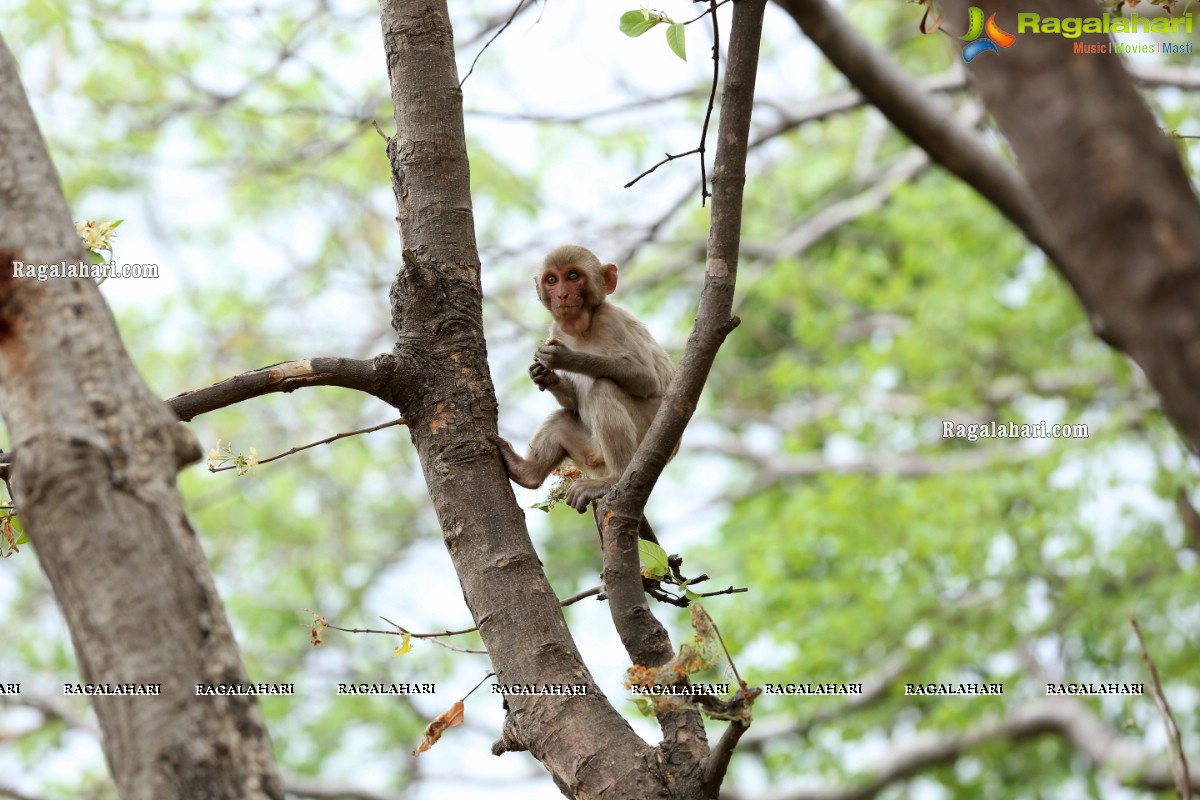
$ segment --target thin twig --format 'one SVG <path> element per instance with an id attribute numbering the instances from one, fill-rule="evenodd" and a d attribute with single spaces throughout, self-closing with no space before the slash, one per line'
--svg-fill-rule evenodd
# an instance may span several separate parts
<path id="1" fill-rule="evenodd" d="M 469 649 L 456 647 L 440 641 L 440 638 L 462 635 L 477 632 L 479 627 L 474 627 L 458 630 L 448 630 L 439 632 L 419 633 L 411 631 L 381 615 L 380 618 L 392 626 L 396 630 L 388 630 L 364 628 L 348 628 L 335 625 L 326 621 L 324 627 L 342 632 L 390 635 L 394 636 L 405 635 L 413 639 L 427 639 L 436 644 L 457 652 L 481 654 L 487 654 L 484 650 Z M 578 593 L 560 602 L 560 607 L 566 607 L 589 597 L 601 595 L 601 588 L 597 586 Z"/>
<path id="2" fill-rule="evenodd" d="M 265 459 L 260 459 L 257 464 L 265 464 L 323 444 L 328 444 L 341 439 L 373 432 L 393 426 L 407 424 L 407 420 L 403 417 L 395 420 L 375 426 L 353 431 L 340 433 L 308 444 L 293 448 L 287 451 Z M 218 472 L 239 468 L 235 463 L 224 467 L 209 467 L 210 472 Z"/>
<path id="3" fill-rule="evenodd" d="M 449 630 L 438 633 L 416 633 L 409 630 L 385 617 L 380 614 L 380 618 L 397 629 L 400 633 L 409 635 L 411 638 L 426 639 L 433 639 L 439 637 L 444 637 L 460 635 L 477 632 L 479 628 L 475 627 L 454 631 Z"/>
<path id="4" fill-rule="evenodd" d="M 708 189 L 707 169 L 705 159 L 707 134 L 710 126 L 711 118 L 715 105 L 719 77 L 720 59 L 720 44 L 719 25 L 715 9 L 728 0 L 709 0 L 709 10 L 695 19 L 711 14 L 714 40 L 713 51 L 713 75 L 708 102 L 698 147 L 679 154 L 665 154 L 665 158 L 631 180 L 623 188 L 629 188 L 661 166 L 674 160 L 694 154 L 700 154 L 701 192 L 702 206 L 706 205 L 706 199 L 712 195 Z"/>
<path id="5" fill-rule="evenodd" d="M 497 674 L 492 670 L 488 670 L 483 678 L 469 691 L 460 699 L 463 702 L 490 678 Z"/>
<path id="6" fill-rule="evenodd" d="M 490 46 L 512 23 L 528 0 L 519 0 L 513 11 L 507 20 L 488 40 L 476 55 L 467 73 L 462 79 L 459 84 L 460 90 L 465 82 L 471 75 L 477 63 L 483 54 Z"/>
<path id="7" fill-rule="evenodd" d="M 454 635 L 472 632 L 478 629 L 473 628 L 465 631 L 448 631 L 441 633 L 420 634 L 411 632 L 381 616 L 384 621 L 394 626 L 395 630 L 370 629 L 366 628 L 347 628 L 331 624 L 326 621 L 324 627 L 330 629 L 348 633 L 362 633 L 398 636 L 407 636 L 411 639 L 428 639 L 430 642 L 455 652 L 486 655 L 488 651 L 482 650 L 458 647 L 442 641 L 437 637 Z"/>
<path id="8" fill-rule="evenodd" d="M 741 676 L 736 667 L 736 665 L 721 634 L 717 625 L 712 621 L 710 616 L 710 622 L 717 639 L 721 646 L 725 656 L 726 660 L 739 684 L 741 689 L 746 690 L 749 688 L 747 684 Z"/>
<path id="9" fill-rule="evenodd" d="M 697 593 L 698 596 L 703 597 L 712 597 L 722 595 L 727 595 L 737 593 L 745 593 L 749 591 L 747 587 L 736 588 L 731 586 L 721 590 L 701 593 Z"/>
<path id="10" fill-rule="evenodd" d="M 664 158 L 623 186 L 623 188 L 630 188 L 642 178 L 652 173 L 659 167 L 674 160 L 698 153 L 704 153 L 700 147 L 677 154 L 672 154 L 666 153 Z M 702 188 L 707 195 L 706 188 L 702 183 Z"/>
<path id="11" fill-rule="evenodd" d="M 601 586 L 596 586 L 580 592 L 575 595 L 560 602 L 560 607 L 567 607 L 589 597 L 596 596 L 598 597 L 601 593 Z"/>
<path id="12" fill-rule="evenodd" d="M 458 647 L 442 641 L 435 637 L 473 631 L 476 629 L 468 631 L 425 634 L 418 634 L 410 632 L 396 625 L 396 630 L 390 630 L 363 628 L 348 628 L 339 626 L 326 622 L 324 627 L 330 629 L 348 633 L 356 634 L 360 633 L 399 636 L 407 635 L 414 639 L 427 639 L 433 643 L 455 652 L 478 654 L 487 654 L 486 650 L 480 650 Z"/>
<path id="13" fill-rule="evenodd" d="M 696 17 L 682 23 L 683 25 L 687 25 L 697 21 L 712 13 L 715 9 L 732 0 L 721 0 L 713 5 L 707 10 Z"/>
<path id="14" fill-rule="evenodd" d="M 710 0 L 710 11 L 712 18 L 714 42 L 713 47 L 713 77 L 708 104 L 702 129 L 700 144 L 700 159 L 702 192 L 702 208 L 707 198 L 711 196 L 708 187 L 708 182 L 704 157 L 708 130 L 715 105 L 719 74 L 720 58 L 720 39 L 718 19 L 716 13 L 717 6 L 715 0 Z"/>
<path id="15" fill-rule="evenodd" d="M 1152 680 L 1152 697 L 1160 713 L 1167 736 L 1169 746 L 1171 771 L 1176 785 L 1176 791 L 1180 800 L 1188 800 L 1192 795 L 1188 763 L 1183 748 L 1181 732 L 1171 711 L 1160 680 L 1156 666 L 1148 651 L 1147 646 L 1139 625 L 1131 610 L 1127 612 L 1127 616 L 1137 637 L 1143 658 L 1148 667 Z"/>

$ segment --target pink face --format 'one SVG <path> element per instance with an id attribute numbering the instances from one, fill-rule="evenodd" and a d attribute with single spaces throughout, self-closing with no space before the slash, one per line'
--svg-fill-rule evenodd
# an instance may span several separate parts
<path id="1" fill-rule="evenodd" d="M 550 303 L 550 309 L 556 316 L 561 312 L 570 313 L 584 308 L 587 294 L 588 284 L 586 272 L 578 267 L 569 265 L 562 267 L 551 267 L 544 270 L 540 278 L 540 285 Z"/>

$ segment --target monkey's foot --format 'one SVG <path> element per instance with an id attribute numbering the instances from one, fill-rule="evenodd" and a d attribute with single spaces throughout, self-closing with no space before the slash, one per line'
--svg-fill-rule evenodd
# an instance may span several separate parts
<path id="1" fill-rule="evenodd" d="M 565 503 L 582 514 L 593 501 L 605 495 L 615 483 L 614 479 L 606 478 L 602 479 L 587 479 L 577 480 L 568 490 L 565 497 Z"/>
<path id="2" fill-rule="evenodd" d="M 542 482 L 537 475 L 535 470 L 531 468 L 528 461 L 517 454 L 509 442 L 498 435 L 487 431 L 483 435 L 499 449 L 508 477 L 514 482 L 527 489 L 538 489 Z"/>

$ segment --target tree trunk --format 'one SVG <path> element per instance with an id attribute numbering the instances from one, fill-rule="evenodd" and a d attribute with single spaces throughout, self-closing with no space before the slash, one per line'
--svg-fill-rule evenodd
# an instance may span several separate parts
<path id="1" fill-rule="evenodd" d="M 197 698 L 197 683 L 248 683 L 225 613 L 174 483 L 178 468 L 199 458 L 199 449 L 164 403 L 153 396 L 134 369 L 94 281 L 88 278 L 39 280 L 17 276 L 17 266 L 82 262 L 84 253 L 6 44 L 0 39 L 0 315 L 0 409 L 17 451 L 12 480 L 18 510 L 68 624 L 84 684 L 158 684 L 159 696 L 94 696 L 104 750 L 121 796 L 126 800 L 174 798 L 283 798 L 258 706 L 252 697 Z"/>
<path id="2" fill-rule="evenodd" d="M 493 751 L 528 750 L 545 765 L 564 794 L 574 798 L 644 798 L 662 796 L 663 776 L 650 768 L 652 751 L 604 698 L 581 659 L 533 546 L 496 448 L 482 434 L 496 427 L 497 406 L 483 339 L 480 267 L 474 232 L 461 96 L 454 59 L 453 36 L 444 0 L 390 0 L 381 4 L 381 18 L 395 113 L 396 136 L 388 143 L 404 257 L 391 291 L 398 366 L 393 395 L 408 421 L 447 547 L 500 684 L 583 685 L 585 696 L 508 696 L 504 734 Z"/>

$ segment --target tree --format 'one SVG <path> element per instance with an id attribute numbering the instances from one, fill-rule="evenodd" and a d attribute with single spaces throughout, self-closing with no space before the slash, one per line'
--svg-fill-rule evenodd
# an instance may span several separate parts
<path id="1" fill-rule="evenodd" d="M 189 690 L 201 683 L 248 683 L 220 599 L 174 485 L 175 471 L 200 457 L 199 449 L 135 373 L 95 284 L 88 278 L 43 283 L 17 275 L 19 265 L 84 261 L 68 210 L 7 48 L 0 45 L 0 77 L 4 86 L 5 119 L 0 141 L 11 171 L 5 199 L 3 260 L 7 268 L 0 280 L 0 318 L 6 343 L 0 365 L 4 415 L 21 458 L 13 470 L 14 496 L 70 626 L 85 684 L 158 683 L 167 691 L 134 705 L 117 696 L 94 698 L 114 779 L 124 797 L 188 796 L 196 792 L 217 796 L 282 797 L 258 707 L 252 698 L 236 697 L 209 705 L 194 702 Z"/>
<path id="2" fill-rule="evenodd" d="M 662 711 L 665 741 L 661 755 L 643 745 L 589 679 L 537 559 L 495 452 L 480 433 L 497 408 L 483 355 L 479 269 L 471 217 L 467 160 L 452 36 L 445 2 L 386 4 L 381 13 L 398 133 L 388 141 L 406 256 L 392 291 L 396 352 L 373 363 L 380 386 L 375 390 L 406 415 L 463 589 L 502 685 L 540 685 L 583 681 L 591 691 L 581 696 L 508 697 L 508 724 L 494 751 L 529 750 L 545 764 L 563 791 L 573 797 L 637 797 L 677 790 L 694 797 L 715 795 L 744 722 L 733 721 L 730 735 L 709 755 L 696 708 Z M 91 400 L 92 424 L 67 441 L 91 453 L 87 443 L 122 442 L 118 450 L 71 459 L 63 452 L 38 453 L 36 431 L 53 426 L 39 388 L 50 354 L 37 358 L 37 347 L 54 346 L 33 325 L 65 313 L 79 291 L 99 316 L 100 298 L 87 277 L 45 287 L 20 275 L 22 265 L 83 261 L 70 241 L 65 203 L 39 209 L 32 198 L 52 173 L 9 58 L 10 105 L 19 128 L 7 132 L 9 152 L 32 152 L 38 165 L 15 191 L 6 325 L 21 335 L 5 364 L 6 406 L 19 452 L 14 496 L 73 626 L 75 647 L 88 684 L 119 684 L 137 669 L 147 672 L 169 700 L 137 722 L 127 719 L 130 706 L 97 701 L 109 760 L 123 796 L 281 796 L 253 702 L 239 696 L 231 709 L 211 708 L 187 700 L 191 687 L 203 684 L 249 685 L 229 630 L 212 610 L 220 607 L 174 492 L 163 491 L 161 521 L 183 523 L 183 530 L 157 530 L 134 524 L 140 508 L 107 516 L 123 535 L 104 538 L 109 557 L 81 560 L 83 521 L 101 496 L 58 497 L 44 486 L 65 476 L 37 471 L 39 461 L 77 463 L 83 474 L 108 462 L 166 460 L 135 440 L 139 423 L 153 416 L 146 402 Z M 659 472 L 687 420 L 677 409 L 694 402 L 720 340 L 732 327 L 728 315 L 736 266 L 742 174 L 764 0 L 743 0 L 734 21 L 734 53 L 714 181 L 716 213 L 710 278 L 715 299 L 703 301 L 698 340 L 665 407 L 675 410 L 675 421 L 650 433 Z M 653 477 L 645 479 L 645 455 L 632 466 L 644 473 L 625 500 L 626 482 L 598 512 L 609 561 L 605 584 L 615 620 L 637 665 L 659 668 L 674 657 L 666 632 L 647 612 L 637 560 L 637 526 Z M 134 616 L 122 607 L 130 536 L 150 563 L 156 552 L 183 539 L 191 541 L 186 564 L 168 570 L 134 563 L 134 571 L 161 576 L 163 582 L 147 582 Z M 151 440 L 171 443 L 172 464 L 183 466 L 198 455 L 161 408 Z M 195 628 L 164 637 L 147 638 L 141 633 L 163 618 L 182 618 Z M 112 402 L 125 404 L 133 433 L 106 433 Z M 328 382 L 347 385 L 363 376 L 358 365 L 331 364 Z M 71 407 L 88 402 L 87 392 L 64 377 L 56 394 Z M 225 751 L 247 755 L 246 774 L 224 772 L 218 756 Z M 150 475 L 113 475 L 111 490 L 151 484 Z M 67 234 L 48 248 L 30 233 L 55 224 Z M 106 601 L 70 597 L 70 586 L 95 586 Z M 86 350 L 64 364 L 72 376 L 88 368 Z M 211 636 L 224 654 L 208 661 L 198 648 Z M 96 380 L 102 386 L 137 380 L 115 371 Z M 188 704 L 197 721 L 181 725 L 178 706 Z M 313 379 L 311 370 L 285 370 L 290 381 Z M 160 732 L 168 727 L 181 744 L 165 744 Z M 152 667 L 170 653 L 177 661 L 162 670 Z M 87 630 L 109 632 L 104 640 L 83 635 Z M 112 336 L 112 359 L 121 358 L 116 336 Z M 221 387 L 207 395 L 228 398 Z M 123 658 L 104 660 L 115 649 Z"/>

